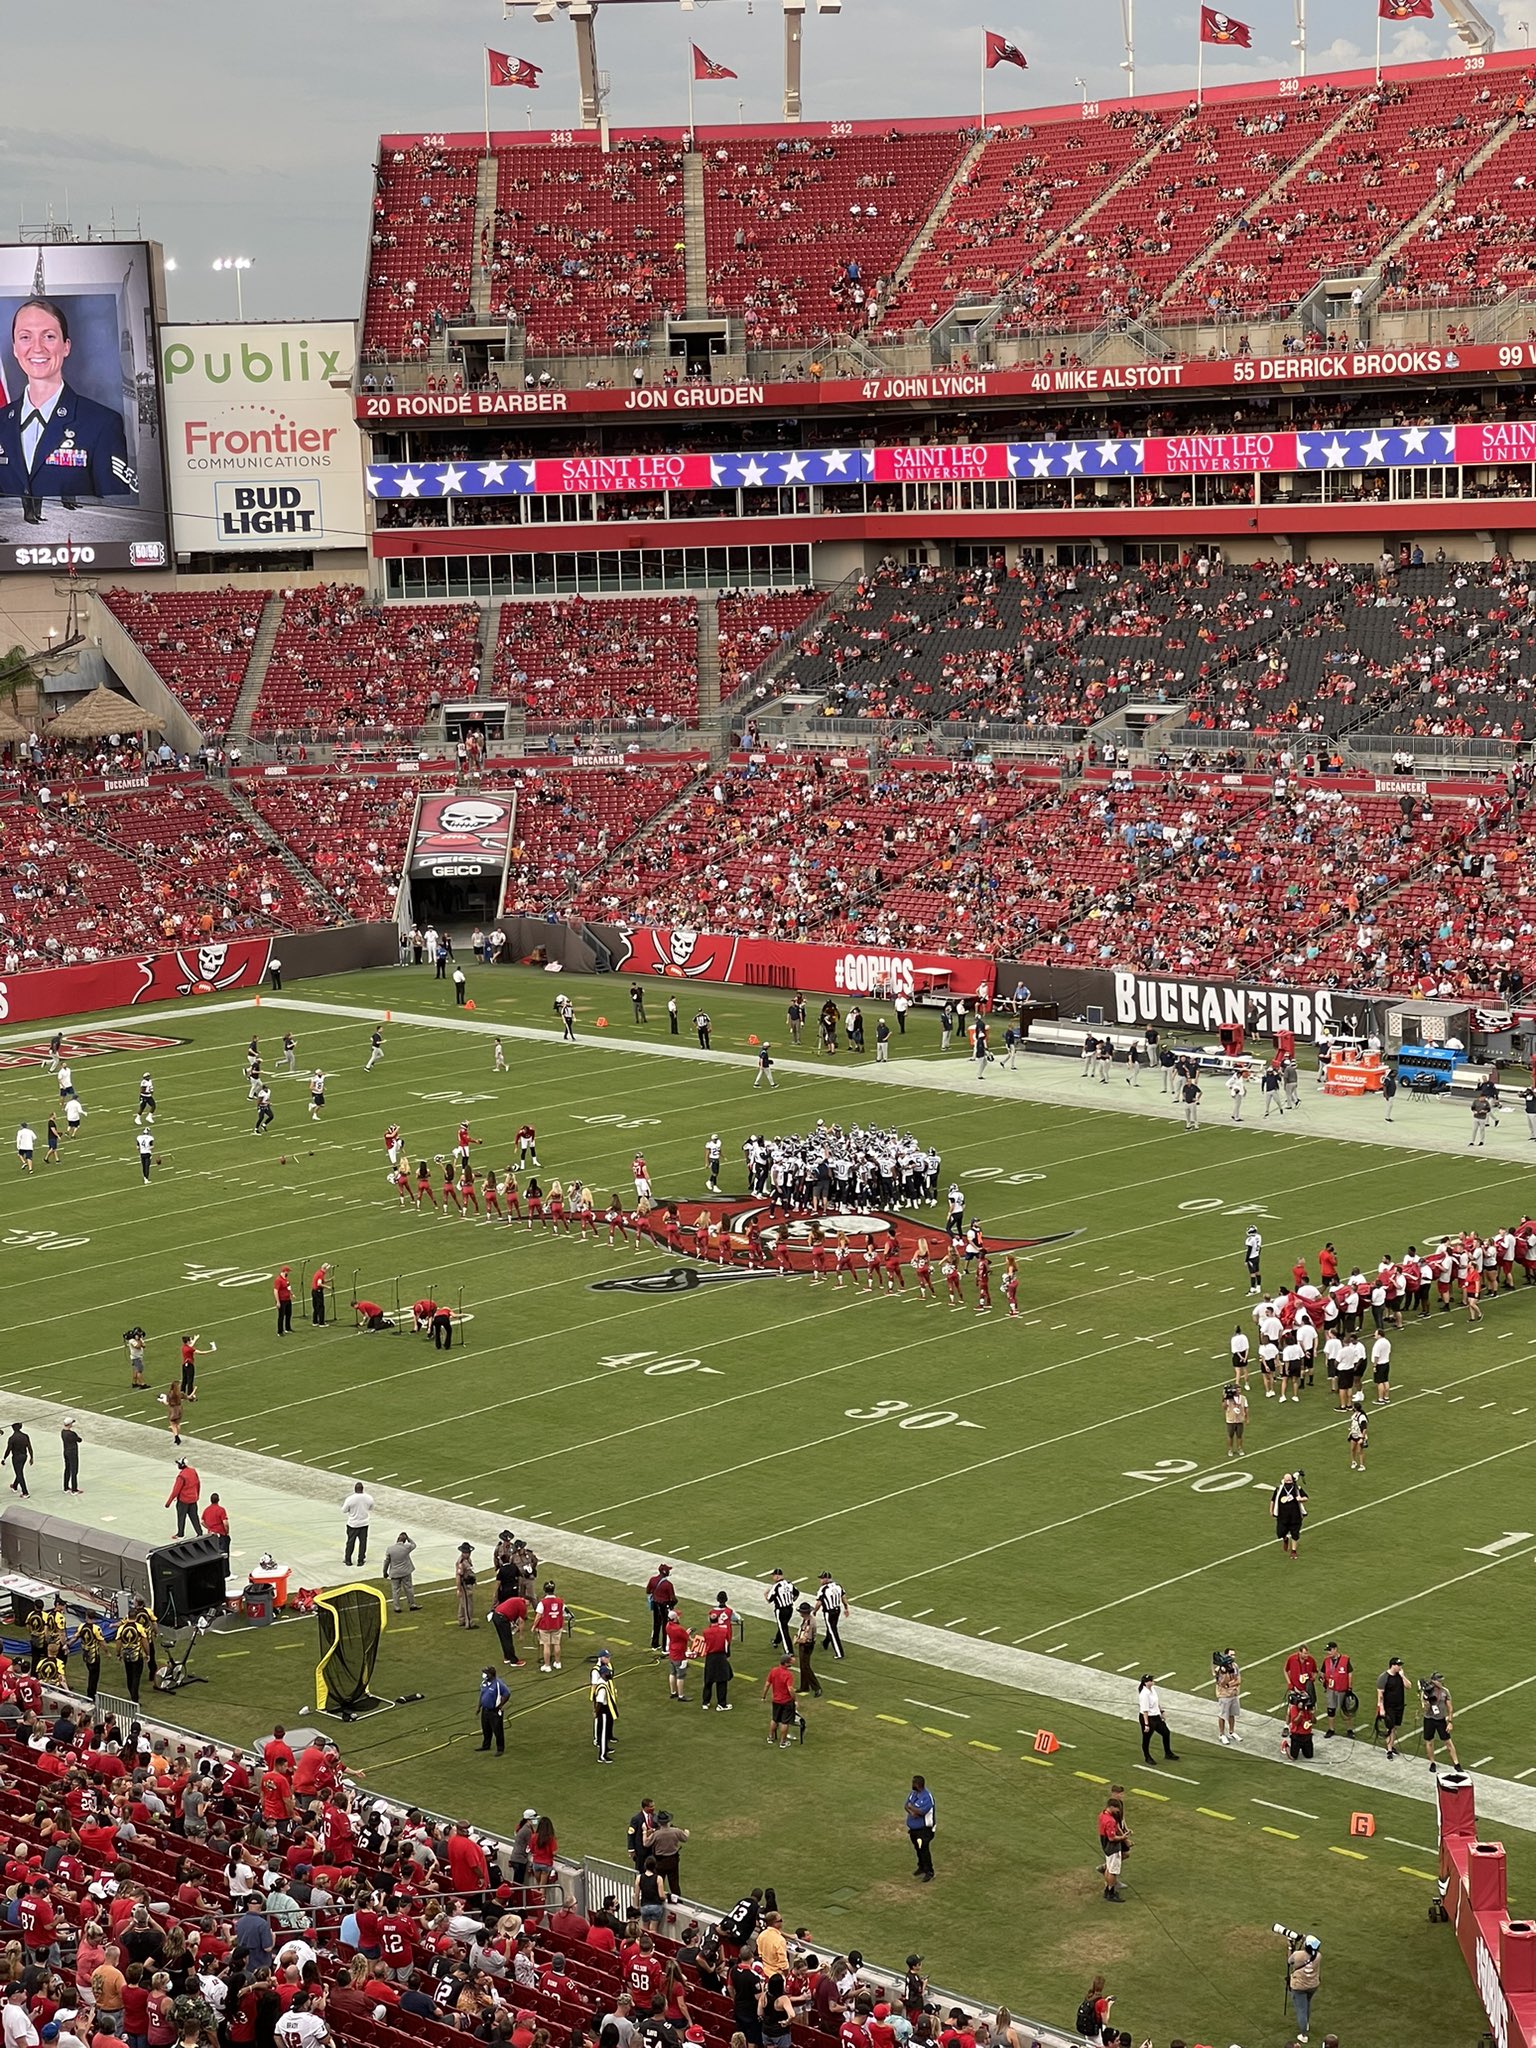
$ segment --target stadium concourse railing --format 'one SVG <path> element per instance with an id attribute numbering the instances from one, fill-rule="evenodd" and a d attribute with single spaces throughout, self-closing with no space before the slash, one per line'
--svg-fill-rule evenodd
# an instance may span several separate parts
<path id="1" fill-rule="evenodd" d="M 222 1741 L 157 1713 L 146 1713 L 143 1704 L 102 1690 L 93 1699 L 62 1686 L 45 1685 L 45 1695 L 58 1706 L 70 1706 L 88 1722 L 110 1712 L 124 1730 L 137 1722 L 150 1739 L 239 1753 L 248 1764 L 261 1765 L 254 1748 Z M 637 1907 L 636 1871 L 631 1864 L 584 1856 L 580 1860 L 558 1855 L 554 1866 L 558 1882 L 545 1893 L 556 1890 L 587 1916 L 612 1898 L 626 1917 Z M 1082 2048 L 1081 2037 L 1073 2030 L 1025 2018 L 1012 2008 L 1017 2033 L 1027 2036 L 1032 2048 Z M 704 1925 L 719 1923 L 726 1911 L 676 1893 L 668 1903 L 674 1929 L 692 1920 Z M 985 2018 L 993 2008 L 990 2002 L 940 1988 L 929 1979 L 929 2001 L 945 2013 L 956 2006 L 974 2019 Z M 864 1962 L 859 1975 L 892 1995 L 892 2004 L 899 2004 L 906 1972 Z M 470 1823 L 489 1860 L 497 1862 L 510 1853 L 511 1841 L 493 1830 Z M 444 1814 L 413 1801 L 409 1811 L 437 1825 L 450 1826 L 464 1823 L 464 1814 Z M 397 1829 L 404 1823 L 408 1806 L 370 1788 L 368 1797 L 388 1810 Z M 307 1740 L 309 1728 L 289 1728 L 290 1741 Z M 825 1943 L 819 1945 L 829 1956 L 840 1951 Z"/>

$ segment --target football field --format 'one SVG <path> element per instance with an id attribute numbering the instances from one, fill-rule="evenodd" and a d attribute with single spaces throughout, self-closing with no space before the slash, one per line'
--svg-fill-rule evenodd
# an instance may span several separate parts
<path id="1" fill-rule="evenodd" d="M 1464 2028 L 1476 2005 L 1453 1945 L 1423 1921 L 1434 1869 L 1432 1808 L 1258 1753 L 1181 1732 L 1178 1763 L 1144 1772 L 1133 1726 L 1137 1676 L 1209 1700 L 1212 1647 L 1234 1646 L 1254 1713 L 1278 1706 L 1289 1649 L 1337 1638 L 1354 1660 L 1360 1749 L 1371 1753 L 1375 1676 L 1392 1654 L 1450 1684 L 1460 1758 L 1518 1795 L 1536 1788 L 1536 1645 L 1529 1625 L 1536 1545 L 1536 1287 L 1488 1299 L 1480 1328 L 1458 1308 L 1395 1335 L 1391 1406 L 1372 1409 L 1368 1470 L 1356 1474 L 1323 1376 L 1296 1406 L 1254 1396 L 1245 1459 L 1227 1458 L 1220 1405 L 1233 1323 L 1252 1330 L 1241 1241 L 1257 1221 L 1272 1283 L 1331 1239 L 1346 1270 L 1453 1230 L 1511 1224 L 1531 1206 L 1523 1116 L 1507 1117 L 1486 1153 L 1462 1150 L 1464 1112 L 1415 1105 L 1425 1145 L 1385 1144 L 1371 1104 L 1347 1130 L 1307 1082 L 1292 1128 L 1233 1127 L 1208 1094 L 1208 1127 L 1186 1134 L 1151 1081 L 1098 1087 L 1055 1060 L 976 1083 L 963 1050 L 940 1054 L 934 1020 L 915 1014 L 890 1066 L 782 1047 L 782 999 L 712 990 L 713 1054 L 656 1022 L 633 1026 L 623 983 L 569 982 L 582 1042 L 560 1044 L 546 975 L 475 970 L 473 1017 L 422 972 L 391 971 L 291 989 L 280 998 L 110 1020 L 168 1043 L 83 1052 L 72 1065 L 87 1119 L 57 1165 L 14 1176 L 0 1218 L 9 1392 L 111 1430 L 163 1420 L 150 1395 L 129 1393 L 122 1330 L 148 1331 L 152 1388 L 172 1380 L 183 1330 L 211 1337 L 188 1439 L 207 1488 L 226 1453 L 353 1479 L 569 1536 L 545 1553 L 621 1647 L 632 1770 L 595 1774 L 583 1744 L 584 1674 L 539 1698 L 520 1673 L 513 1722 L 573 1845 L 614 1853 L 616 1811 L 662 1781 L 706 1823 L 688 1887 L 702 1897 L 777 1878 L 790 1920 L 898 1963 L 911 1945 L 945 1981 L 1067 2019 L 1094 1968 L 1109 1968 L 1133 2029 L 1276 2031 L 1269 1921 L 1325 1924 L 1329 2027 L 1393 2012 Z M 537 1126 L 541 1177 L 631 1196 L 630 1158 L 643 1149 L 658 1197 L 701 1203 L 709 1134 L 724 1144 L 721 1210 L 740 1228 L 748 1212 L 742 1141 L 828 1122 L 888 1125 L 935 1147 L 990 1242 L 1017 1247 L 1020 1317 L 1007 1318 L 997 1255 L 990 1315 L 920 1300 L 801 1273 L 701 1278 L 693 1255 L 401 1208 L 386 1175 L 383 1129 L 398 1121 L 411 1158 L 449 1153 L 462 1116 L 499 1171 L 523 1122 Z M 848 1589 L 853 1644 L 802 1756 L 767 1758 L 756 1708 L 767 1630 L 751 1611 L 735 1724 L 669 1727 L 638 1586 L 660 1558 L 735 1587 L 781 1568 L 806 1589 L 827 1569 Z M 393 1785 L 443 1807 L 477 1798 L 440 1726 L 485 1649 L 433 1628 L 385 1649 L 429 1696 L 346 1745 Z M 186 1702 L 182 1718 L 233 1733 L 298 1706 L 278 1638 Z M 1130 1908 L 1104 1927 L 1091 1849 L 1094 1802 L 1111 1776 L 1138 1792 Z M 354 1335 L 352 1292 L 390 1307 L 427 1293 L 468 1311 L 462 1348 L 444 1356 L 410 1335 Z M 900 1788 L 914 1769 L 942 1788 L 941 1883 L 914 1905 L 899 1838 Z M 276 1336 L 270 1276 L 290 1261 L 299 1300 L 319 1259 L 337 1271 L 337 1323 Z M 271 1067 L 284 1028 L 297 1035 L 299 1078 L 277 1077 L 275 1127 L 256 1138 L 241 1062 L 253 1028 Z M 53 1076 L 25 1063 L 0 1069 L 1 1113 L 43 1127 L 57 1097 Z M 1311 1507 L 1298 1561 L 1273 1541 L 1270 1486 L 1301 1466 Z M 153 1180 L 140 1185 L 132 1110 L 145 1066 L 160 1101 Z M 750 1036 L 774 1036 L 779 1087 L 754 1091 Z M 532 1790 L 524 1776 L 474 1812 L 514 1820 Z M 1429 1777 L 1415 1737 L 1397 1771 L 1420 1799 Z M 316 1064 L 329 1075 L 322 1119 L 309 1121 L 304 1080 Z M 383 1063 L 364 1074 L 370 1024 L 388 1012 Z M 43 1491 L 57 1486 L 48 1429 L 34 1423 Z M 943 1201 L 904 1228 L 942 1243 Z M 1348 1812 L 1373 1810 L 1378 1838 L 1351 1844 Z M 1065 1746 L 1034 1761 L 1029 1735 L 1043 1725 Z M 1507 1825 L 1517 1897 L 1530 1856 Z M 592 1560 L 624 1556 L 633 1572 L 594 1577 Z M 492 1071 L 496 1026 L 505 1025 L 506 1073 Z M 835 1826 L 804 1839 L 818 1802 Z"/>

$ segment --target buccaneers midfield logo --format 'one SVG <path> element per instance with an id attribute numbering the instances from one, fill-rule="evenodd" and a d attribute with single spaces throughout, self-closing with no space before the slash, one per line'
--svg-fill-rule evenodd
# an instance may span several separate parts
<path id="1" fill-rule="evenodd" d="M 818 1216 L 806 1210 L 778 1211 L 759 1198 L 736 1200 L 662 1202 L 652 1214 L 650 1232 L 659 1248 L 702 1263 L 668 1269 L 664 1273 L 591 1282 L 591 1292 L 679 1293 L 720 1282 L 782 1277 L 775 1256 L 781 1239 L 787 1239 L 789 1267 L 796 1274 L 810 1273 L 811 1226 L 818 1224 L 829 1250 L 841 1239 L 858 1255 L 871 1243 L 883 1254 L 894 1242 L 905 1263 L 914 1255 L 919 1239 L 925 1238 L 936 1258 L 947 1242 L 942 1222 L 925 1223 L 911 1216 L 873 1210 L 836 1210 Z M 1077 1233 L 1066 1231 L 1039 1236 L 983 1239 L 989 1255 L 1025 1250 L 1070 1238 Z M 748 1264 L 750 1232 L 755 1224 L 769 1267 Z M 712 1222 L 726 1238 L 726 1264 L 718 1264 L 717 1238 L 706 1239 L 705 1225 Z"/>

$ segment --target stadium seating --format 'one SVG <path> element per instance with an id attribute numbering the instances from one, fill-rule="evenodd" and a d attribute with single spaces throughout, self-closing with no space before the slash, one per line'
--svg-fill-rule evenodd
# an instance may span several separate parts
<path id="1" fill-rule="evenodd" d="M 740 692 L 764 662 L 773 656 L 823 602 L 823 593 L 813 590 L 791 592 L 722 594 L 718 601 L 718 653 L 722 702 L 731 700 Z"/>
<path id="2" fill-rule="evenodd" d="M 256 779 L 245 790 L 263 821 L 286 843 L 353 917 L 361 921 L 393 918 L 418 790 L 412 782 L 398 776 L 386 782 L 362 775 L 289 781 Z"/>
<path id="3" fill-rule="evenodd" d="M 681 155 L 675 145 L 620 138 L 609 151 L 595 135 L 582 134 L 565 145 L 503 146 L 498 153 L 496 219 L 480 251 L 495 314 L 511 311 L 523 322 L 529 350 L 539 353 L 624 353 L 646 340 L 653 320 L 684 309 Z"/>
<path id="4" fill-rule="evenodd" d="M 100 597 L 206 736 L 227 731 L 246 674 L 251 646 L 271 592 L 228 587 L 221 589 L 182 589 L 159 592 L 106 588 Z"/>
<path id="5" fill-rule="evenodd" d="M 494 668 L 494 692 L 526 712 L 532 730 L 595 722 L 616 725 L 690 724 L 698 719 L 697 602 L 691 597 L 588 600 L 579 598 L 508 603 L 502 607 Z"/>
<path id="6" fill-rule="evenodd" d="M 476 605 L 371 605 L 360 585 L 327 585 L 286 592 L 285 611 L 253 715 L 252 732 L 266 736 L 279 731 L 332 739 L 362 732 L 408 734 L 421 728 L 440 702 L 473 697 L 478 687 L 481 614 Z"/>
<path id="7" fill-rule="evenodd" d="M 1530 233 L 1536 217 L 1536 118 L 1524 115 L 1479 169 L 1445 193 L 1432 218 L 1400 251 L 1398 281 L 1392 296 L 1434 295 L 1461 301 L 1474 290 L 1506 291 L 1523 287 L 1536 264 Z"/>
<path id="8" fill-rule="evenodd" d="M 376 172 L 364 330 L 367 349 L 392 359 L 426 356 L 436 327 L 446 318 L 459 318 L 470 305 L 478 153 L 425 143 L 380 160 Z"/>
<path id="9" fill-rule="evenodd" d="M 693 780 L 697 770 L 684 763 L 622 771 L 532 769 L 494 776 L 496 788 L 515 791 L 517 804 L 503 912 L 543 914 L 563 906 L 586 878 L 607 874 L 612 855 L 676 799 Z"/>
<path id="10" fill-rule="evenodd" d="M 959 133 L 831 138 L 789 137 L 781 129 L 768 136 L 747 133 L 706 149 L 703 157 L 710 306 L 742 314 L 748 348 L 788 347 L 861 330 L 872 324 L 889 281 L 965 153 Z"/>
<path id="11" fill-rule="evenodd" d="M 82 802 L 73 810 L 30 811 L 8 815 L 0 861 L 0 950 L 8 973 L 39 966 L 87 963 L 149 946 L 313 926 L 328 921 L 326 909 L 253 834 L 216 785 L 201 781 L 165 779 L 146 792 L 128 792 Z"/>

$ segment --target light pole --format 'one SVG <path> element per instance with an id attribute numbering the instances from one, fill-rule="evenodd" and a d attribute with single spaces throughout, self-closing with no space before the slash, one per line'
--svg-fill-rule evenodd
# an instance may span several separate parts
<path id="1" fill-rule="evenodd" d="M 1082 77 L 1074 77 L 1074 84 L 1080 89 L 1083 106 L 1087 105 L 1089 97 L 1087 82 Z"/>
<path id="2" fill-rule="evenodd" d="M 254 259 L 243 256 L 217 258 L 213 262 L 212 267 L 215 272 L 232 272 L 234 276 L 237 304 L 237 317 L 243 324 L 243 273 L 253 267 Z"/>

